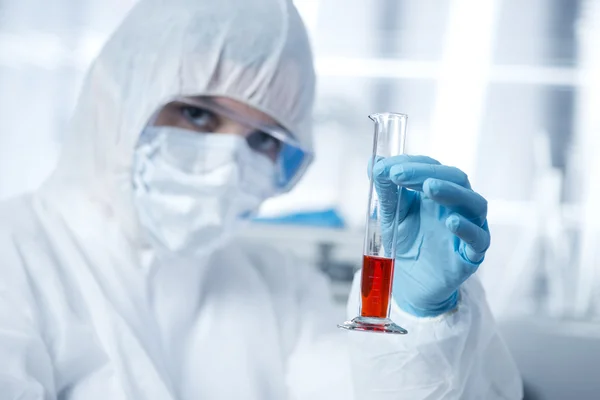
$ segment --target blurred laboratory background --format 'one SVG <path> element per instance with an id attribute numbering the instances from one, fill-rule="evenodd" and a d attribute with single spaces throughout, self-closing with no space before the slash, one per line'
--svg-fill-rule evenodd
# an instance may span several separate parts
<path id="1" fill-rule="evenodd" d="M 320 268 L 330 277 L 341 320 L 351 278 L 360 265 L 368 183 L 365 166 L 371 151 L 372 124 L 366 116 L 374 111 L 398 111 L 409 115 L 407 147 L 410 154 L 426 154 L 468 172 L 474 188 L 489 199 L 489 219 L 493 244 L 479 274 L 487 290 L 490 303 L 524 376 L 528 399 L 599 399 L 600 381 L 595 374 L 600 363 L 600 218 L 596 214 L 600 200 L 600 157 L 595 157 L 600 135 L 600 0 L 295 0 L 312 37 L 319 83 L 314 121 L 318 157 L 305 179 L 293 192 L 266 204 L 258 221 L 247 234 L 250 240 L 266 240 L 284 247 L 306 261 L 307 268 Z M 110 33 L 135 0 L 0 0 L 0 199 L 36 188 L 53 169 L 84 72 Z"/>

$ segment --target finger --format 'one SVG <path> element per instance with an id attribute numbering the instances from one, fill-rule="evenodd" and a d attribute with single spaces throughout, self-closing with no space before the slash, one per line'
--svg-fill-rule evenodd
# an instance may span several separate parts
<path id="1" fill-rule="evenodd" d="M 384 226 L 392 225 L 396 216 L 396 211 L 398 214 L 398 221 L 400 222 L 404 220 L 416 195 L 414 192 L 410 192 L 404 189 L 401 190 L 396 183 L 390 181 L 385 163 L 383 160 L 375 164 L 373 171 L 373 182 L 379 201 L 381 221 Z"/>
<path id="2" fill-rule="evenodd" d="M 490 233 L 487 228 L 487 223 L 484 224 L 484 227 L 480 227 L 474 224 L 459 214 L 452 214 L 445 221 L 446 227 L 460 239 L 464 244 L 458 251 L 462 250 L 461 255 L 468 261 L 475 263 L 479 263 L 483 261 L 486 252 L 490 245 L 491 241 Z"/>
<path id="3" fill-rule="evenodd" d="M 390 168 L 390 179 L 395 183 L 399 185 L 413 190 L 422 191 L 425 180 L 432 178 L 452 182 L 460 186 L 470 189 L 470 184 L 467 176 L 464 172 L 457 168 L 448 166 L 408 162 L 409 163 L 397 164 Z"/>
<path id="4" fill-rule="evenodd" d="M 374 180 L 374 186 L 379 202 L 379 213 L 381 221 L 384 227 L 391 226 L 394 222 L 396 215 L 399 223 L 405 219 L 416 196 L 416 192 L 406 190 L 392 183 L 386 184 L 377 180 Z"/>
<path id="5" fill-rule="evenodd" d="M 374 161 L 376 162 L 371 161 L 368 166 L 368 172 L 370 177 L 371 169 L 372 164 L 384 163 L 379 167 L 383 169 L 384 175 L 389 177 L 389 169 L 395 165 L 414 162 L 415 163 L 431 164 L 440 165 L 440 162 L 432 158 L 426 156 L 416 155 L 405 155 L 391 156 L 389 157 L 375 156 Z"/>
<path id="6" fill-rule="evenodd" d="M 380 162 L 379 161 L 384 159 L 384 157 L 380 156 L 375 156 L 369 160 L 368 167 L 367 171 L 369 179 L 371 179 L 372 175 L 373 164 L 374 165 Z"/>
<path id="7" fill-rule="evenodd" d="M 430 178 L 425 181 L 423 185 L 423 191 L 430 199 L 454 212 L 462 215 L 475 224 L 481 227 L 485 221 L 487 216 L 487 200 L 477 193 L 470 189 L 465 188 L 454 183 L 437 179 Z"/>
<path id="8" fill-rule="evenodd" d="M 428 164 L 440 164 L 438 161 L 426 156 L 412 155 L 399 155 L 390 157 L 375 156 L 368 164 L 368 172 L 370 177 L 372 176 L 375 188 L 380 202 L 380 206 L 387 222 L 393 221 L 394 214 L 398 208 L 398 219 L 401 223 L 406 216 L 417 194 L 404 190 L 399 190 L 398 185 L 390 180 L 390 170 L 393 166 L 408 162 Z M 400 201 L 399 208 L 397 202 Z M 373 168 L 370 167 L 375 164 Z"/>

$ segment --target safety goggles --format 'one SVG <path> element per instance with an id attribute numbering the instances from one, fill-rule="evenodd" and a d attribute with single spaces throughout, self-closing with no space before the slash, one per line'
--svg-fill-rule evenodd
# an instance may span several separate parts
<path id="1" fill-rule="evenodd" d="M 266 139 L 276 143 L 275 151 L 271 155 L 276 166 L 276 187 L 280 193 L 286 192 L 293 188 L 298 181 L 303 175 L 313 158 L 313 152 L 306 149 L 297 141 L 292 133 L 278 125 L 270 124 L 252 118 L 242 114 L 208 97 L 179 97 L 173 101 L 203 110 L 234 121 L 247 128 L 249 133 L 245 138 L 250 148 L 262 154 L 266 151 L 264 147 Z"/>

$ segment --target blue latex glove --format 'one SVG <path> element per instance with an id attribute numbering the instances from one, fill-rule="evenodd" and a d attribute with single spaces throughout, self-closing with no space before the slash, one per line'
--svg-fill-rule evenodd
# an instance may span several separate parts
<path id="1" fill-rule="evenodd" d="M 437 161 L 428 157 L 403 155 L 377 160 L 373 169 L 375 188 L 379 197 L 383 240 L 391 242 L 393 221 L 398 203 L 399 207 L 395 271 L 393 291 L 394 298 L 400 307 L 411 314 L 421 317 L 435 316 L 454 309 L 457 304 L 460 285 L 478 269 L 490 244 L 490 235 L 487 223 L 487 201 L 480 195 L 472 191 L 466 174 L 456 168 L 442 165 Z M 398 185 L 402 187 L 400 197 Z"/>

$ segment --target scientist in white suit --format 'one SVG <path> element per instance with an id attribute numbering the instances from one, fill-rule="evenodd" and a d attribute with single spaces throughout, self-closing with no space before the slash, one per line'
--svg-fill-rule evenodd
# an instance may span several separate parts
<path id="1" fill-rule="evenodd" d="M 93 63 L 82 88 L 57 169 L 38 191 L 6 202 L 0 206 L 0 400 L 289 399 L 519 399 L 523 395 L 518 371 L 498 334 L 481 286 L 472 274 L 477 270 L 489 245 L 485 200 L 472 190 L 464 173 L 422 156 L 388 158 L 373 166 L 383 205 L 395 206 L 399 187 L 413 189 L 402 196 L 397 269 L 391 318 L 410 331 L 405 337 L 337 331 L 324 278 L 277 249 L 246 244 L 234 235 L 256 212 L 263 200 L 292 189 L 312 159 L 311 118 L 315 81 L 312 58 L 307 35 L 297 12 L 290 0 L 143 0 L 136 4 Z M 356 284 L 348 307 L 355 315 L 358 293 Z"/>

